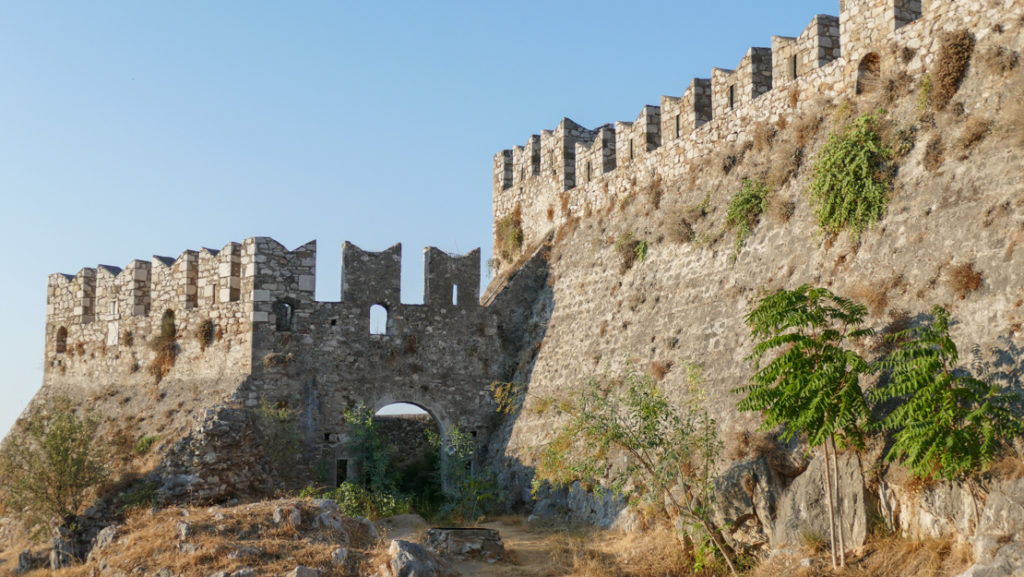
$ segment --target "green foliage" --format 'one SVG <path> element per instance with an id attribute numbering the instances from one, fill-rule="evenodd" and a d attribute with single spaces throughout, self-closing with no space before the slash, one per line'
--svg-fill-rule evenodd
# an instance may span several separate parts
<path id="1" fill-rule="evenodd" d="M 361 404 L 343 414 L 348 427 L 347 431 L 349 455 L 353 459 L 355 467 L 355 484 L 375 493 L 393 493 L 395 489 L 393 472 L 391 468 L 391 450 L 386 441 L 379 433 L 373 422 L 374 414 L 370 409 Z"/>
<path id="2" fill-rule="evenodd" d="M 179 351 L 179 347 L 176 338 L 176 328 L 174 311 L 168 309 L 162 314 L 159 335 L 152 342 L 150 346 L 155 354 L 153 359 L 147 367 L 149 373 L 154 377 L 158 384 L 172 369 Z"/>
<path id="3" fill-rule="evenodd" d="M 462 431 L 456 426 L 452 426 L 443 441 L 434 431 L 427 431 L 431 442 L 441 453 L 440 466 L 446 500 L 440 511 L 440 517 L 454 522 L 469 523 L 477 522 L 499 498 L 497 481 L 489 471 L 483 470 L 474 463 L 476 453 L 475 438 L 470 434 Z"/>
<path id="4" fill-rule="evenodd" d="M 714 501 L 714 464 L 721 451 L 716 422 L 700 405 L 700 374 L 696 365 L 687 365 L 691 388 L 688 411 L 680 411 L 670 403 L 651 376 L 630 370 L 621 380 L 604 377 L 590 379 L 580 389 L 570 410 L 569 421 L 543 450 L 536 469 L 535 483 L 547 481 L 564 487 L 578 480 L 600 491 L 602 478 L 611 478 L 610 488 L 634 504 L 643 502 L 662 510 L 670 517 L 680 517 L 695 538 L 697 556 L 714 548 L 721 552 L 732 569 L 733 554 L 712 519 L 711 508 Z"/>
<path id="5" fill-rule="evenodd" d="M 153 481 L 149 480 L 145 480 L 134 484 L 127 490 L 117 495 L 118 513 L 122 515 L 130 511 L 138 509 L 156 507 L 156 494 L 157 484 Z"/>
<path id="6" fill-rule="evenodd" d="M 385 517 L 409 513 L 411 509 L 411 498 L 388 491 L 376 491 L 368 489 L 352 482 L 345 482 L 334 489 L 326 489 L 309 486 L 300 491 L 300 497 L 329 499 L 337 503 L 343 515 L 349 517 L 361 516 L 373 520 Z"/>
<path id="7" fill-rule="evenodd" d="M 870 415 L 860 383 L 860 376 L 868 371 L 868 364 L 860 355 L 846 347 L 847 342 L 873 334 L 870 329 L 860 328 L 867 313 L 865 306 L 835 295 L 826 289 L 804 285 L 794 290 L 782 290 L 761 300 L 745 319 L 757 343 L 750 357 L 758 366 L 769 351 L 776 355 L 752 376 L 751 384 L 734 390 L 747 395 L 737 406 L 742 411 L 762 411 L 765 419 L 761 429 L 768 430 L 781 425 L 784 440 L 806 432 L 810 446 L 818 446 L 834 436 L 859 445 L 863 426 Z"/>
<path id="8" fill-rule="evenodd" d="M 272 405 L 261 399 L 259 408 L 255 411 L 256 428 L 262 447 L 263 453 L 279 476 L 287 482 L 293 480 L 302 446 L 302 436 L 295 419 L 295 412 L 282 403 L 277 405 Z"/>
<path id="9" fill-rule="evenodd" d="M 740 190 L 731 197 L 727 211 L 727 224 L 737 230 L 731 259 L 735 260 L 746 239 L 752 234 L 753 228 L 767 208 L 770 189 L 766 184 L 758 180 L 744 179 Z"/>
<path id="10" fill-rule="evenodd" d="M 647 241 L 637 239 L 632 231 L 629 231 L 620 235 L 616 240 L 614 248 L 619 257 L 619 271 L 621 275 L 627 271 L 638 261 L 642 263 L 646 260 L 648 252 L 649 246 Z"/>
<path id="11" fill-rule="evenodd" d="M 521 251 L 524 239 L 524 235 L 522 227 L 521 210 L 517 207 L 512 213 L 497 221 L 495 225 L 495 248 L 498 255 L 503 262 L 513 262 Z"/>
<path id="12" fill-rule="evenodd" d="M 0 484 L 6 494 L 11 511 L 25 522 L 27 526 L 39 534 L 54 523 L 69 523 L 83 506 L 90 489 L 107 480 L 107 471 L 101 451 L 94 441 L 100 421 L 91 415 L 80 417 L 75 414 L 70 399 L 59 397 L 50 401 L 47 406 L 33 414 L 21 434 L 9 437 L 0 452 Z"/>
<path id="13" fill-rule="evenodd" d="M 837 233 L 844 229 L 850 229 L 856 236 L 884 216 L 891 187 L 890 179 L 883 172 L 884 165 L 893 154 L 883 143 L 876 126 L 882 112 L 877 114 L 861 116 L 840 131 L 830 133 L 828 140 L 817 156 L 813 169 L 813 177 L 809 190 L 813 201 L 817 204 L 816 211 L 820 227 L 827 233 Z"/>
<path id="14" fill-rule="evenodd" d="M 523 386 L 514 382 L 509 382 L 493 381 L 490 387 L 492 393 L 492 397 L 496 405 L 496 412 L 503 414 L 517 414 L 522 407 L 525 395 L 525 391 Z"/>
<path id="15" fill-rule="evenodd" d="M 942 306 L 932 308 L 933 321 L 929 325 L 911 328 L 886 337 L 898 347 L 879 365 L 892 373 L 889 382 L 873 391 L 872 396 L 876 401 L 900 400 L 899 404 L 881 423 L 882 428 L 896 431 L 893 445 L 886 456 L 887 461 L 903 460 L 915 475 L 922 478 L 939 477 L 953 479 L 986 468 L 1013 437 L 1024 434 L 1024 422 L 1013 413 L 1012 405 L 1020 400 L 1016 394 L 980 380 L 956 368 L 959 353 L 949 334 L 950 316 Z"/>
<path id="16" fill-rule="evenodd" d="M 147 454 L 155 443 L 160 439 L 160 435 L 147 435 L 140 438 L 136 443 L 134 447 L 135 453 L 141 456 Z"/>

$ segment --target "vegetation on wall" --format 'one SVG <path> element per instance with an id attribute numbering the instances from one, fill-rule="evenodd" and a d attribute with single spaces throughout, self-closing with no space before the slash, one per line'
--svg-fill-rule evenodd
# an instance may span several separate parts
<path id="1" fill-rule="evenodd" d="M 623 274 L 633 267 L 636 262 L 642 262 L 646 261 L 649 245 L 646 240 L 638 239 L 632 231 L 629 231 L 620 235 L 616 240 L 614 245 L 615 251 L 619 259 L 619 273 Z"/>
<path id="2" fill-rule="evenodd" d="M 736 231 L 731 259 L 735 260 L 746 239 L 751 236 L 753 229 L 767 209 L 770 192 L 769 188 L 764 182 L 757 180 L 744 179 L 740 190 L 733 195 L 729 202 L 727 212 L 727 224 Z"/>
<path id="3" fill-rule="evenodd" d="M 933 85 L 930 92 L 929 101 L 933 109 L 938 110 L 944 109 L 958 90 L 967 73 L 975 45 L 975 37 L 970 31 L 962 29 L 954 32 L 947 33 L 942 39 L 932 76 Z"/>
<path id="4" fill-rule="evenodd" d="M 151 343 L 151 348 L 155 354 L 153 359 L 148 366 L 148 370 L 158 384 L 168 373 L 173 367 L 179 351 L 177 340 L 177 331 L 174 312 L 166 309 L 161 318 L 160 333 Z"/>
<path id="5" fill-rule="evenodd" d="M 281 479 L 287 482 L 293 479 L 300 458 L 301 442 L 302 437 L 297 424 L 295 412 L 283 403 L 273 405 L 261 399 L 259 408 L 255 411 L 256 430 L 262 447 L 263 453 L 267 458 L 271 467 Z"/>
<path id="6" fill-rule="evenodd" d="M 816 205 L 815 211 L 821 229 L 828 233 L 836 233 L 848 229 L 856 236 L 884 216 L 891 188 L 890 177 L 883 172 L 884 165 L 892 153 L 883 143 L 877 127 L 882 113 L 861 116 L 842 129 L 830 133 L 828 140 L 816 157 L 809 192 Z"/>
<path id="7" fill-rule="evenodd" d="M 997 385 L 987 383 L 957 368 L 958 350 L 949 334 L 950 318 L 945 308 L 936 305 L 931 311 L 932 321 L 926 325 L 907 329 L 887 336 L 898 348 L 878 366 L 891 375 L 884 385 L 872 391 L 872 398 L 881 403 L 894 400 L 900 403 L 878 424 L 885 430 L 894 431 L 894 442 L 886 456 L 887 461 L 902 460 L 917 477 L 955 479 L 971 472 L 985 469 L 1007 445 L 1008 440 L 1024 433 L 1024 421 L 1014 414 L 1013 406 L 1019 397 Z"/>
<path id="8" fill-rule="evenodd" d="M 512 213 L 497 221 L 495 228 L 495 250 L 501 260 L 507 263 L 513 262 L 521 252 L 524 238 L 522 223 L 521 209 L 517 206 Z"/>
<path id="9" fill-rule="evenodd" d="M 687 410 L 681 411 L 670 403 L 651 376 L 630 370 L 622 378 L 594 377 L 585 382 L 567 409 L 569 421 L 545 448 L 536 467 L 535 486 L 544 480 L 565 487 L 578 480 L 599 490 L 601 478 L 612 477 L 610 488 L 634 504 L 644 504 L 672 519 L 682 519 L 693 545 L 692 553 L 698 565 L 707 564 L 711 551 L 717 551 L 732 572 L 736 573 L 734 554 L 711 515 L 714 498 L 714 465 L 721 451 L 716 422 L 701 406 L 699 395 L 699 371 L 688 370 L 690 385 L 695 393 Z"/>

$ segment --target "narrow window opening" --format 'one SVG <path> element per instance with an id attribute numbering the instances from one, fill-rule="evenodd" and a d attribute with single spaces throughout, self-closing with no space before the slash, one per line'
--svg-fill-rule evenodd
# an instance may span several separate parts
<path id="1" fill-rule="evenodd" d="M 732 109 L 735 107 L 735 86 L 731 84 L 728 88 L 728 98 L 729 108 Z"/>
<path id="2" fill-rule="evenodd" d="M 798 60 L 796 55 L 791 57 L 790 64 L 790 68 L 791 68 L 790 72 L 792 80 L 798 78 L 797 65 Z"/>
<path id="3" fill-rule="evenodd" d="M 872 52 L 868 54 L 863 58 L 858 66 L 858 71 L 856 87 L 856 94 L 865 94 L 874 92 L 881 86 L 881 59 L 877 53 Z"/>
<path id="4" fill-rule="evenodd" d="M 524 180 L 525 178 L 525 167 L 521 167 L 520 176 L 520 180 Z"/>
<path id="5" fill-rule="evenodd" d="M 330 326 L 332 326 L 332 327 L 337 325 L 337 320 L 339 319 L 334 318 L 330 320 Z"/>
<path id="6" fill-rule="evenodd" d="M 588 182 L 590 181 L 592 176 L 591 169 L 591 162 L 587 160 L 586 167 L 586 178 Z"/>
<path id="7" fill-rule="evenodd" d="M 115 300 L 110 303 L 110 314 L 114 316 L 118 315 L 119 311 L 119 305 L 118 301 Z"/>
<path id="8" fill-rule="evenodd" d="M 452 289 L 452 305 L 454 306 L 458 306 L 458 286 L 453 284 Z"/>
<path id="9" fill-rule="evenodd" d="M 340 487 L 348 478 L 348 459 L 338 459 L 336 462 L 336 486 Z"/>
<path id="10" fill-rule="evenodd" d="M 387 331 L 388 313 L 386 308 L 378 303 L 370 307 L 370 335 L 385 335 Z"/>
<path id="11" fill-rule="evenodd" d="M 173 310 L 168 309 L 163 314 L 161 320 L 160 338 L 164 341 L 172 341 L 176 336 L 176 330 L 175 315 Z"/>
<path id="12" fill-rule="evenodd" d="M 629 156 L 630 160 L 634 160 L 634 152 L 633 141 L 634 140 L 630 139 L 629 144 Z"/>
<path id="13" fill-rule="evenodd" d="M 675 138 L 679 139 L 680 135 L 680 116 L 676 114 L 675 119 Z"/>
<path id="14" fill-rule="evenodd" d="M 330 438 L 331 434 L 326 432 L 323 434 L 323 438 L 324 442 L 330 442 Z"/>
<path id="15" fill-rule="evenodd" d="M 61 354 L 65 353 L 67 348 L 67 342 L 68 332 L 65 327 L 60 326 L 57 331 L 55 345 L 55 352 Z"/>
<path id="16" fill-rule="evenodd" d="M 287 332 L 292 330 L 294 311 L 294 305 L 286 301 L 276 301 L 273 306 L 273 311 L 275 316 L 276 330 L 280 332 Z"/>

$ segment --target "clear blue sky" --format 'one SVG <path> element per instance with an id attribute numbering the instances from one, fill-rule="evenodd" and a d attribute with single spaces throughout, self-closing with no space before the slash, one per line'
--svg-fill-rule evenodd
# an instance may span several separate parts
<path id="1" fill-rule="evenodd" d="M 711 66 L 733 68 L 750 45 L 770 46 L 771 34 L 797 36 L 816 13 L 838 14 L 838 0 L 615 3 L 607 2 L 227 2 L 65 2 L 0 0 L 0 210 L 2 330 L 0 334 L 0 434 L 5 433 L 42 382 L 46 274 L 105 264 L 119 266 L 155 255 L 175 257 L 185 249 L 214 248 L 252 236 L 271 236 L 291 248 L 315 238 L 319 242 L 317 298 L 339 300 L 341 241 L 348 240 L 372 251 L 403 242 L 403 301 L 422 302 L 422 248 L 428 244 L 459 253 L 481 246 L 484 260 L 490 256 L 491 163 L 494 152 L 518 144 L 567 115 L 587 127 L 635 118 L 644 104 L 658 104 L 660 94 L 680 95 L 692 76 L 709 77 Z"/>

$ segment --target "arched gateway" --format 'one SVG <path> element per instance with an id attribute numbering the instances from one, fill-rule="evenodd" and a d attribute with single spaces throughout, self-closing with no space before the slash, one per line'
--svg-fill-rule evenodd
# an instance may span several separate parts
<path id="1" fill-rule="evenodd" d="M 248 403 L 286 401 L 299 417 L 311 476 L 317 470 L 327 483 L 344 479 L 349 458 L 344 413 L 361 406 L 376 412 L 391 403 L 404 402 L 422 407 L 435 418 L 443 436 L 454 426 L 484 441 L 496 414 L 489 384 L 502 378 L 502 352 L 496 313 L 479 303 L 479 251 L 455 257 L 433 248 L 425 249 L 425 304 L 411 305 L 400 303 L 401 245 L 379 252 L 367 252 L 347 243 L 343 246 L 342 302 L 317 302 L 313 297 L 312 278 L 304 280 L 293 272 L 304 263 L 315 263 L 315 249 L 309 245 L 290 251 L 270 239 L 256 239 L 259 252 L 280 265 L 277 269 L 257 268 L 254 280 L 254 295 L 272 291 L 276 301 L 288 301 L 289 322 L 279 323 L 276 314 L 284 308 L 256 298 L 254 310 L 253 369 L 247 387 Z M 386 310 L 386 316 L 371 318 L 371 311 Z M 456 289 L 460 298 L 451 297 Z"/>

